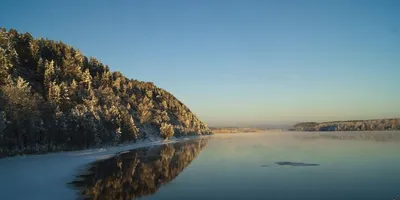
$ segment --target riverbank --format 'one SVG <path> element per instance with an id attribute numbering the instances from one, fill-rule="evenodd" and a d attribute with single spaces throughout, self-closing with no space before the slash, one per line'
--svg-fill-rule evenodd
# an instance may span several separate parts
<path id="1" fill-rule="evenodd" d="M 88 164 L 94 161 L 111 157 L 120 152 L 134 149 L 144 147 L 154 146 L 169 143 L 173 143 L 207 136 L 192 136 L 183 138 L 176 138 L 166 141 L 159 139 L 140 141 L 136 143 L 110 147 L 66 152 L 61 152 L 38 155 L 32 155 L 9 157 L 0 159 L 0 176 L 3 182 L 0 186 L 3 190 L 0 194 L 0 199 L 58 199 L 63 200 L 76 199 L 76 191 L 68 187 L 67 183 L 73 181 L 78 173 L 86 170 Z"/>

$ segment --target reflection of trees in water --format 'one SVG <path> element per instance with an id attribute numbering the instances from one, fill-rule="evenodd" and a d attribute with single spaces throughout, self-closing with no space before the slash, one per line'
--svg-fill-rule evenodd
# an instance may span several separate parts
<path id="1" fill-rule="evenodd" d="M 74 181 L 73 184 L 81 190 L 83 195 L 89 199 L 131 199 L 155 193 L 161 185 L 169 182 L 175 178 L 184 168 L 188 166 L 191 162 L 207 144 L 208 139 L 199 139 L 188 142 L 171 144 L 166 144 L 158 147 L 137 149 L 106 160 L 95 162 L 90 169 L 90 175 L 81 175 L 82 180 Z"/>

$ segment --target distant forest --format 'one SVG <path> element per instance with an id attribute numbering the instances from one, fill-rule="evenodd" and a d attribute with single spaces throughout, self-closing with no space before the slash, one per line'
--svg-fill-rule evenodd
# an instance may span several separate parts
<path id="1" fill-rule="evenodd" d="M 394 118 L 392 119 L 387 119 L 365 120 L 361 120 L 341 121 L 323 122 L 319 123 L 315 122 L 309 122 L 299 123 L 295 125 L 291 130 L 300 131 L 371 131 L 394 130 L 400 130 L 400 118 Z"/>
<path id="2" fill-rule="evenodd" d="M 103 64 L 95 58 L 85 56 L 78 50 L 63 43 L 41 38 L 35 39 L 28 33 L 20 33 L 12 29 L 8 31 L 0 27 L 0 155 L 11 155 L 19 153 L 40 153 L 52 151 L 81 149 L 106 144 L 115 144 L 147 138 L 152 135 L 167 139 L 176 136 L 212 134 L 206 124 L 199 120 L 183 103 L 176 99 L 173 95 L 149 82 L 144 82 L 127 78 L 119 72 L 112 72 L 107 65 Z"/>
<path id="3" fill-rule="evenodd" d="M 253 132 L 260 132 L 267 131 L 264 129 L 257 128 L 241 127 L 210 127 L 211 131 L 214 133 L 236 133 Z"/>

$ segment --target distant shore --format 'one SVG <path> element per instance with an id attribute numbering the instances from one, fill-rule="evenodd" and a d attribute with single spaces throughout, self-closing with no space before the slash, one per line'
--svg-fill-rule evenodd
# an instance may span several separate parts
<path id="1" fill-rule="evenodd" d="M 275 131 L 283 131 L 280 129 L 263 129 L 259 128 L 241 127 L 211 127 L 210 130 L 215 134 L 235 133 L 251 133 L 258 132 Z"/>
<path id="2" fill-rule="evenodd" d="M 322 122 L 307 122 L 295 124 L 290 131 L 309 131 L 313 132 L 314 131 L 379 131 L 396 130 L 400 130 L 400 118 L 392 118 L 390 119 L 385 119 L 363 120 L 342 121 Z"/>

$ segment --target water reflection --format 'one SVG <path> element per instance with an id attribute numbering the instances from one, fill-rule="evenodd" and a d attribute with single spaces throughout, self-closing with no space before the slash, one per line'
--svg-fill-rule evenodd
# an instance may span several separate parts
<path id="1" fill-rule="evenodd" d="M 137 149 L 127 152 L 122 153 L 115 157 L 93 163 L 89 171 L 89 174 L 85 174 L 78 176 L 80 180 L 71 183 L 81 190 L 82 196 L 86 199 L 134 199 L 138 197 L 149 195 L 154 193 L 159 189 L 161 185 L 165 184 L 173 180 L 183 169 L 189 165 L 207 144 L 208 139 L 203 138 L 180 143 L 168 144 L 155 147 Z"/>

